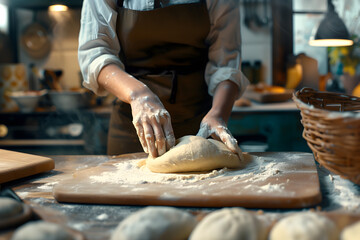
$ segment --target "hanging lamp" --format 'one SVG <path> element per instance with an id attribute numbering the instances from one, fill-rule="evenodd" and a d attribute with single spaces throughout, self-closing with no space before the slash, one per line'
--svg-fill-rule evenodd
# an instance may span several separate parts
<path id="1" fill-rule="evenodd" d="M 349 46 L 353 45 L 353 41 L 350 39 L 350 35 L 344 23 L 340 18 L 336 12 L 333 4 L 331 0 L 328 0 L 328 10 L 326 14 L 324 19 L 321 21 L 319 26 L 315 34 L 311 37 L 309 41 L 309 45 L 314 46 L 332 47 L 345 46 Z"/>

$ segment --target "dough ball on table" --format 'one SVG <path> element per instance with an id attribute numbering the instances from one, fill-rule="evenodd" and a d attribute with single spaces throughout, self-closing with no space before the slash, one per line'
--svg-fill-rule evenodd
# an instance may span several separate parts
<path id="1" fill-rule="evenodd" d="M 242 163 L 238 156 L 229 150 L 222 142 L 197 136 L 185 136 L 177 140 L 176 146 L 161 156 L 156 158 L 149 157 L 146 162 L 147 167 L 154 172 L 164 173 L 183 172 L 206 171 L 227 167 L 228 168 L 239 168 Z"/>
<path id="2" fill-rule="evenodd" d="M 274 226 L 270 233 L 269 240 L 297 240 L 299 239 L 304 240 L 338 240 L 338 233 L 336 225 L 332 221 L 326 217 L 320 215 L 313 212 L 302 212 L 300 213 L 296 213 L 283 218 L 277 223 Z"/>
<path id="3" fill-rule="evenodd" d="M 186 240 L 197 223 L 197 221 L 195 217 L 189 213 L 172 207 L 148 207 L 136 212 L 123 220 L 116 228 L 112 235 L 111 240 Z"/>
<path id="4" fill-rule="evenodd" d="M 266 231 L 264 230 L 260 221 L 252 214 L 244 209 L 240 208 L 223 208 L 223 209 L 215 211 L 205 216 L 203 220 L 199 223 L 191 234 L 189 240 L 201 240 L 205 239 L 210 240 L 237 240 L 241 239 L 252 240 L 256 240 L 265 239 L 266 235 Z"/>
<path id="5" fill-rule="evenodd" d="M 351 225 L 346 227 L 342 230 L 340 239 L 343 240 L 358 240 L 360 237 L 360 221 L 357 222 Z"/>
<path id="6" fill-rule="evenodd" d="M 16 229 L 16 230 L 13 236 L 12 236 L 11 240 L 73 240 L 75 239 L 63 226 L 53 223 L 42 221 L 37 221 L 33 222 L 30 222 Z"/>
<path id="7" fill-rule="evenodd" d="M 11 198 L 4 197 L 0 197 L 0 219 L 4 219 L 13 217 L 18 215 L 22 213 L 23 209 L 23 204 Z"/>

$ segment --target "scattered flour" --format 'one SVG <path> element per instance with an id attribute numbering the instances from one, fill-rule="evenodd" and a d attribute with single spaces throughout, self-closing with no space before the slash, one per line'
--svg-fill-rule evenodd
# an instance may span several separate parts
<path id="1" fill-rule="evenodd" d="M 69 227 L 70 226 L 75 229 L 79 231 L 82 231 L 86 229 L 87 228 L 86 224 L 82 223 L 69 223 Z"/>
<path id="2" fill-rule="evenodd" d="M 96 217 L 96 219 L 101 220 L 105 220 L 109 218 L 109 216 L 105 213 L 101 214 Z"/>
<path id="3" fill-rule="evenodd" d="M 138 160 L 115 163 L 116 171 L 112 171 L 104 172 L 99 175 L 90 176 L 91 181 L 94 183 L 104 183 L 130 185 L 135 184 L 147 184 L 151 183 L 164 184 L 180 184 L 184 187 L 191 187 L 191 185 L 183 185 L 186 183 L 193 183 L 205 180 L 227 176 L 230 182 L 238 181 L 240 180 L 247 183 L 264 182 L 265 185 L 257 184 L 257 186 L 249 184 L 249 187 L 254 188 L 260 192 L 270 192 L 274 191 L 278 192 L 283 190 L 288 182 L 278 184 L 265 182 L 270 177 L 278 176 L 284 172 L 289 168 L 289 163 L 281 161 L 275 161 L 274 157 L 258 156 L 253 155 L 250 161 L 244 169 L 233 170 L 225 168 L 218 170 L 214 170 L 210 172 L 200 173 L 184 173 L 164 174 L 151 172 L 146 166 L 138 167 Z M 286 155 L 287 159 L 292 161 L 301 160 L 303 156 L 293 155 Z M 216 184 L 215 182 L 209 182 L 209 186 Z"/>
<path id="4" fill-rule="evenodd" d="M 350 181 L 342 178 L 338 175 L 334 175 L 330 173 L 327 178 L 324 178 L 324 184 L 329 196 L 330 205 L 338 205 L 342 207 L 342 208 L 351 212 L 355 212 L 360 213 L 360 188 Z"/>
<path id="5" fill-rule="evenodd" d="M 94 182 L 102 183 L 121 184 L 137 184 L 160 183 L 174 183 L 178 182 L 185 183 L 192 183 L 211 178 L 221 175 L 223 175 L 229 170 L 225 168 L 218 170 L 214 170 L 210 172 L 204 173 L 195 173 L 187 174 L 189 173 L 179 174 L 164 174 L 151 172 L 146 166 L 138 167 L 138 161 L 131 161 L 129 162 L 121 162 L 114 164 L 117 170 L 109 172 L 104 172 L 100 175 L 91 176 L 90 179 Z"/>
<path id="6" fill-rule="evenodd" d="M 47 190 L 51 190 L 54 186 L 55 185 L 59 183 L 57 182 L 51 182 L 47 183 L 37 187 L 39 189 Z"/>
<path id="7" fill-rule="evenodd" d="M 22 199 L 27 197 L 29 194 L 29 192 L 17 192 L 17 194 L 21 199 L 22 197 Z"/>
<path id="8" fill-rule="evenodd" d="M 269 183 L 267 184 L 258 188 L 261 188 L 257 191 L 260 192 L 279 192 L 283 191 L 285 187 L 284 188 L 285 183 L 277 184 L 271 184 Z"/>

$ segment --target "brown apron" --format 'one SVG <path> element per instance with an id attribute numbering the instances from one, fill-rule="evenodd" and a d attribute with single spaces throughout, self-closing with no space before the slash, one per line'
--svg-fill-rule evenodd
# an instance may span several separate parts
<path id="1" fill-rule="evenodd" d="M 121 0 L 118 7 L 117 32 L 121 47 L 119 55 L 125 66 L 125 71 L 144 83 L 159 97 L 166 109 L 170 114 L 176 139 L 185 135 L 195 135 L 199 129 L 201 120 L 210 109 L 212 100 L 208 93 L 208 88 L 204 78 L 205 67 L 208 60 L 208 47 L 205 41 L 210 28 L 209 18 L 205 0 L 198 3 L 181 4 L 145 11 L 132 10 L 123 8 Z M 113 155 L 143 151 L 132 122 L 131 108 L 129 104 L 117 100 L 114 104 L 110 124 L 108 139 L 108 154 Z M 155 0 L 155 6 L 160 5 Z"/>

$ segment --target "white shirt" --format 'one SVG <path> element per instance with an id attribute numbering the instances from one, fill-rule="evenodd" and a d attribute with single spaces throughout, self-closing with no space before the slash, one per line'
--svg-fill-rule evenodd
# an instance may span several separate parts
<path id="1" fill-rule="evenodd" d="M 117 17 L 116 4 L 117 0 L 84 0 L 83 3 L 81 17 L 81 25 L 79 37 L 78 59 L 83 77 L 83 85 L 91 90 L 98 95 L 107 95 L 106 91 L 100 89 L 97 80 L 99 73 L 103 67 L 109 64 L 116 64 L 124 70 L 124 66 L 118 57 L 121 47 L 116 32 L 116 23 Z M 208 10 L 210 19 L 210 30 L 206 40 L 209 44 L 208 62 L 205 71 L 205 80 L 208 86 L 209 95 L 213 95 L 217 85 L 224 80 L 231 80 L 239 86 L 240 92 L 239 97 L 241 96 L 249 82 L 240 70 L 241 62 L 241 50 L 240 17 L 239 0 L 206 0 Z M 124 7 L 135 10 L 151 10 L 154 6 L 154 0 L 124 0 Z M 169 0 L 169 5 L 173 4 L 197 2 L 199 0 Z"/>

